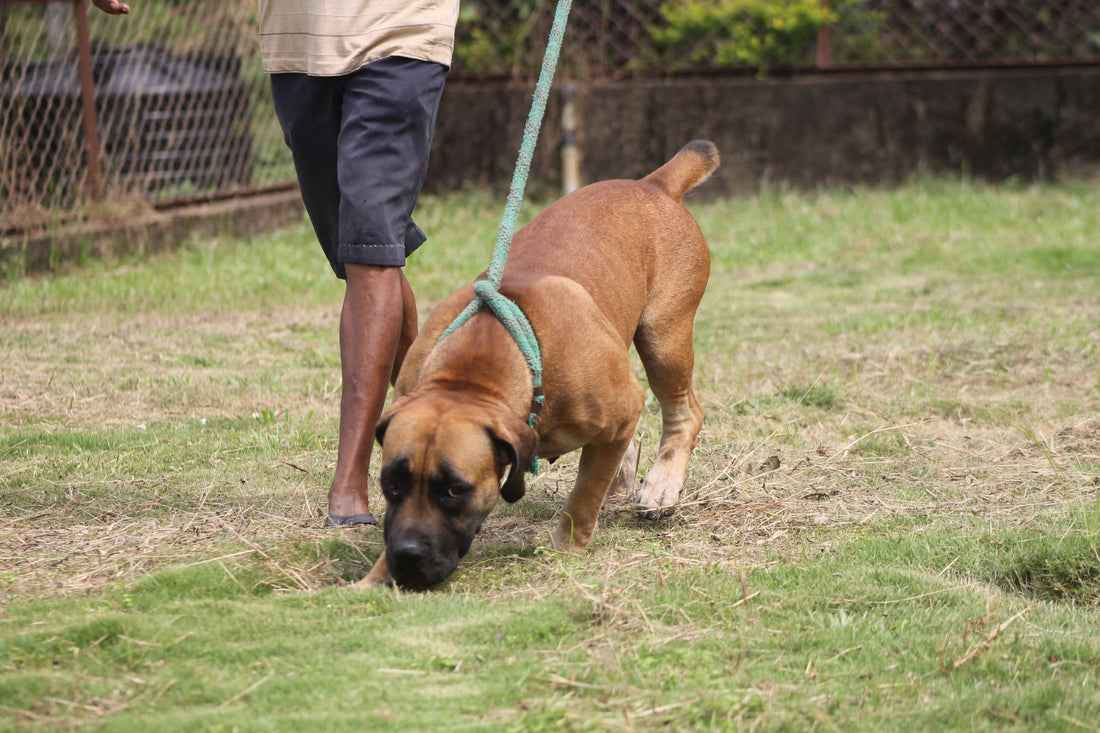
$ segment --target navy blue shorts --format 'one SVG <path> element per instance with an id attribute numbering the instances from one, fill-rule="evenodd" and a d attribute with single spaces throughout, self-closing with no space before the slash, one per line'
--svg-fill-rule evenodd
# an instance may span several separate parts
<path id="1" fill-rule="evenodd" d="M 440 64 L 392 56 L 368 64 L 352 74 L 335 77 L 318 77 L 295 73 L 271 74 L 274 105 L 288 145 L 292 152 L 303 200 L 320 243 L 337 277 L 346 278 L 345 263 L 403 267 L 408 256 L 427 239 L 411 217 L 425 177 L 437 111 L 448 68 Z"/>

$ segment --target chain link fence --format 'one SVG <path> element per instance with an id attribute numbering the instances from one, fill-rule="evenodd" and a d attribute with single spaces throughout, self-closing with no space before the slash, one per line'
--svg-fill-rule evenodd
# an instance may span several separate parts
<path id="1" fill-rule="evenodd" d="M 1018 0 L 869 0 L 862 4 L 833 0 L 840 12 L 832 34 L 834 63 L 851 65 L 987 65 L 1056 63 L 1097 61 L 1100 57 L 1100 3 L 1095 0 L 1045 0 L 1041 2 L 1022 2 Z"/>
<path id="2" fill-rule="evenodd" d="M 102 200 L 100 207 L 123 207 L 242 192 L 293 181 L 293 166 L 271 107 L 269 91 L 256 50 L 256 6 L 254 0 L 136 1 L 130 16 L 107 16 L 84 0 L 60 2 L 2 2 L 0 7 L 0 231 L 27 230 L 66 220 L 90 201 Z"/>
<path id="3" fill-rule="evenodd" d="M 106 16 L 82 0 L 56 2 L 0 0 L 0 234 L 48 226 L 76 215 L 90 202 L 175 202 L 201 196 L 227 195 L 293 183 L 293 168 L 276 121 L 256 47 L 256 0 L 141 0 L 128 17 Z M 558 76 L 579 81 L 692 73 L 782 74 L 806 69 L 1082 62 L 1100 58 L 1100 0 L 1050 0 L 1038 3 L 1009 0 L 575 0 Z M 556 0 L 463 0 L 452 75 L 531 80 L 538 74 Z"/>
<path id="4" fill-rule="evenodd" d="M 575 79 L 616 78 L 690 72 L 743 71 L 760 74 L 833 67 L 1014 64 L 1100 60 L 1100 2 L 1096 0 L 1048 0 L 1041 2 L 998 0 L 575 0 L 562 58 L 563 73 Z M 537 73 L 556 0 L 465 0 L 456 48 L 456 71 L 530 79 Z"/>

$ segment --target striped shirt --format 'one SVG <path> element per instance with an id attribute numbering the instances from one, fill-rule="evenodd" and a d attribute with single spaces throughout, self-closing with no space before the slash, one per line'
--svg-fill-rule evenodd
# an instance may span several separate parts
<path id="1" fill-rule="evenodd" d="M 459 9 L 459 0 L 259 0 L 260 27 L 259 41 L 264 70 L 269 73 L 296 72 L 319 76 L 334 76 L 350 73 L 370 62 L 387 56 L 397 56 L 435 62 L 450 67 L 454 43 L 454 31 Z"/>

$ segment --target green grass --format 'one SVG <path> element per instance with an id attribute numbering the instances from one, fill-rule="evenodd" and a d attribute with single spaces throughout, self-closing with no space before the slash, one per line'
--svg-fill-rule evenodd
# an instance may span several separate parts
<path id="1" fill-rule="evenodd" d="M 575 560 L 545 552 L 549 531 L 576 469 L 575 456 L 544 468 L 521 503 L 498 508 L 455 577 L 430 593 L 351 590 L 381 550 L 381 532 L 319 528 L 334 458 L 339 376 L 336 325 L 342 288 L 331 276 L 305 223 L 257 241 L 197 241 L 172 255 L 98 263 L 0 286 L 0 347 L 7 355 L 0 378 L 0 729 L 245 731 L 342 730 L 1091 730 L 1099 718 L 1100 604 L 1100 189 L 1086 184 L 994 188 L 970 183 L 928 181 L 890 190 L 786 192 L 691 205 L 712 246 L 714 270 L 697 323 L 697 389 L 708 413 L 679 513 L 654 525 L 633 517 L 627 496 L 610 499 L 587 557 Z M 424 312 L 489 262 L 502 205 L 482 194 L 425 198 L 417 220 L 433 237 L 408 270 Z M 658 439 L 659 414 L 650 399 L 640 429 L 645 471 Z"/>
<path id="2" fill-rule="evenodd" d="M 514 559 L 503 568 L 509 584 L 543 587 L 532 597 L 493 598 L 483 579 L 460 579 L 455 588 L 428 594 L 365 593 L 339 588 L 285 594 L 285 580 L 250 563 L 214 562 L 155 574 L 92 598 L 22 602 L 9 609 L 10 629 L 0 646 L 5 672 L 0 689 L 8 707 L 46 718 L 98 720 L 109 730 L 218 730 L 415 729 L 594 730 L 672 727 L 679 729 L 846 727 L 873 730 L 905 724 L 934 729 L 1070 728 L 1096 718 L 1095 681 L 1100 650 L 1093 614 L 1071 604 L 1042 602 L 1001 590 L 982 565 L 944 573 L 954 559 L 974 555 L 1016 566 L 1021 560 L 1005 541 L 1031 539 L 1016 533 L 990 535 L 976 525 L 932 533 L 910 524 L 847 542 L 842 556 L 805 559 L 741 577 L 720 567 L 690 567 L 651 548 L 624 573 L 543 558 Z"/>

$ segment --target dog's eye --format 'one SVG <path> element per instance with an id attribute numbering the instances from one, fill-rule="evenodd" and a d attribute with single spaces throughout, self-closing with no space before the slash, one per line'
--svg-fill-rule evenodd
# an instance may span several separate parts
<path id="1" fill-rule="evenodd" d="M 380 484 L 383 495 L 389 502 L 397 502 L 405 496 L 411 483 L 411 476 L 406 462 L 398 461 L 383 467 L 380 477 Z"/>
<path id="2" fill-rule="evenodd" d="M 448 483 L 437 488 L 436 496 L 441 507 L 450 510 L 456 510 L 465 504 L 472 491 L 472 487 L 462 483 Z"/>
<path id="3" fill-rule="evenodd" d="M 439 507 L 446 511 L 460 511 L 474 492 L 474 485 L 468 481 L 457 471 L 443 463 L 430 477 L 428 483 L 430 494 Z"/>

